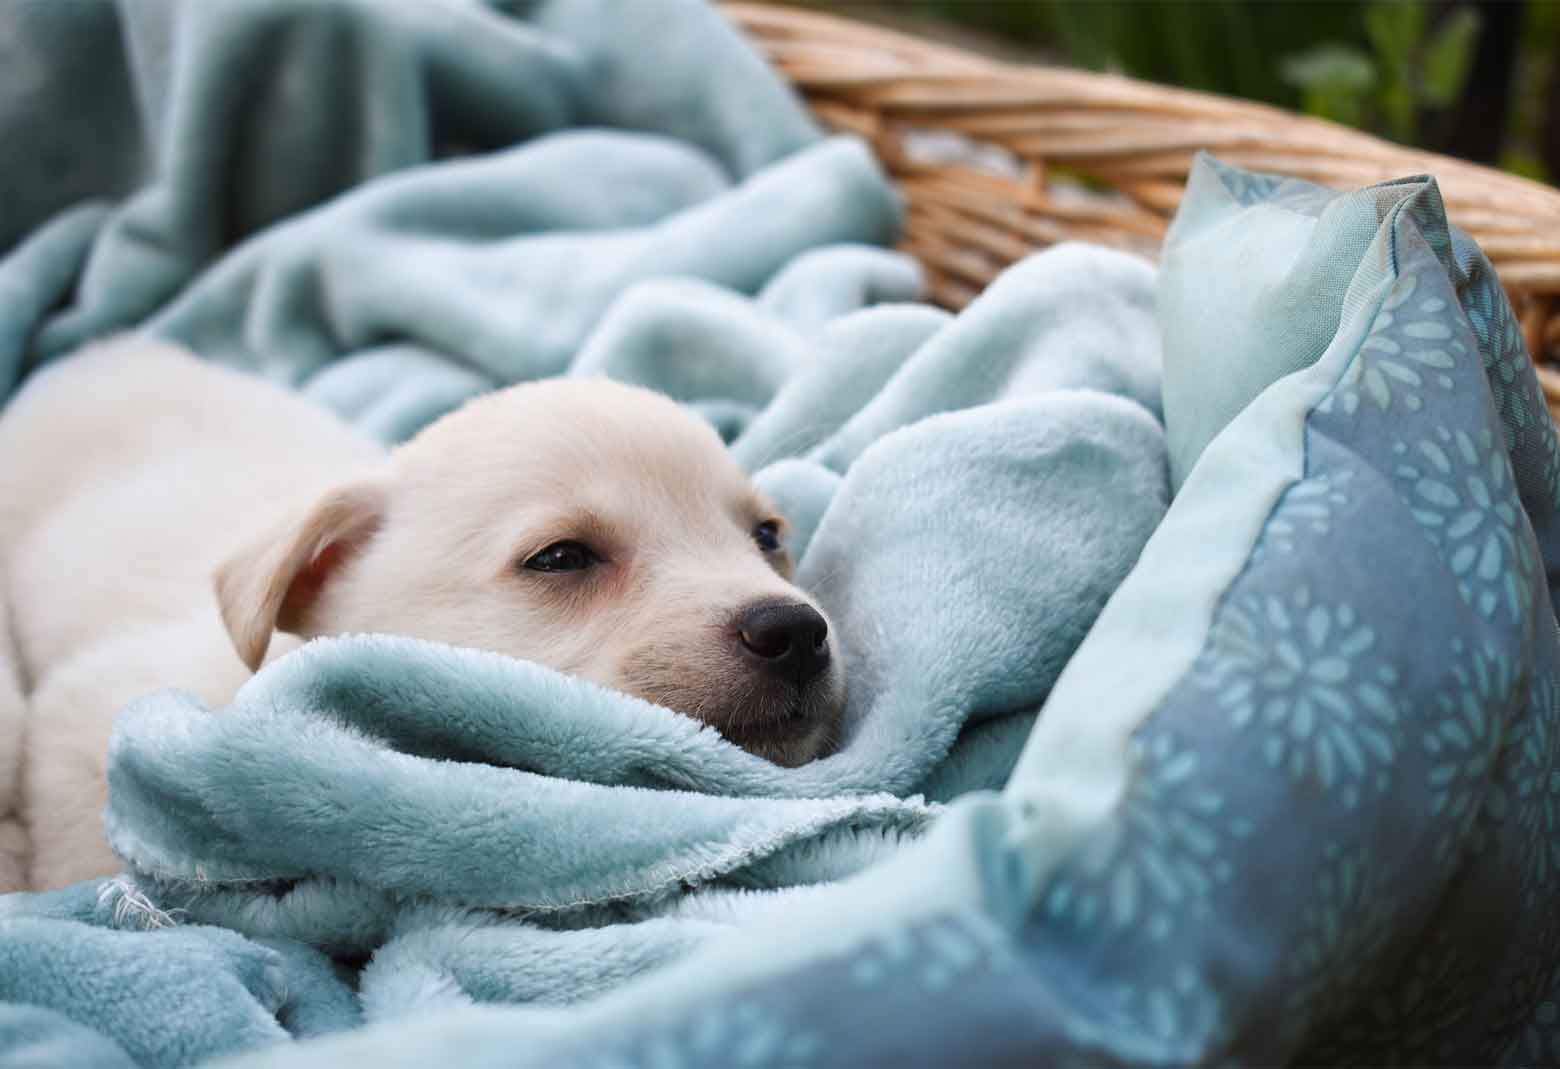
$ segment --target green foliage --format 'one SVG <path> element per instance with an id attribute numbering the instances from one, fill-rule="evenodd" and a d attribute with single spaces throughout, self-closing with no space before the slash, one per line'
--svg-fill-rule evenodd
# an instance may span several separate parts
<path id="1" fill-rule="evenodd" d="M 1434 107 L 1445 108 L 1455 103 L 1467 81 L 1481 23 L 1476 12 L 1468 9 L 1459 9 L 1450 15 L 1436 37 L 1426 44 L 1422 68 L 1422 89 L 1425 100 Z"/>
<path id="2" fill-rule="evenodd" d="M 1365 101 L 1377 84 L 1377 67 L 1369 55 L 1352 45 L 1323 44 L 1284 59 L 1280 65 L 1280 72 L 1285 81 L 1302 89 L 1302 107 L 1306 113 L 1353 126 L 1363 125 L 1365 117 Z"/>
<path id="3" fill-rule="evenodd" d="M 1469 8 L 1457 9 L 1433 27 L 1427 0 L 1378 0 L 1362 5 L 1320 0 L 1253 3 L 1235 0 L 1015 0 L 988 3 L 972 0 L 910 0 L 903 9 L 950 20 L 1016 41 L 1060 46 L 1071 61 L 1090 68 L 1119 71 L 1149 80 L 1271 102 L 1408 141 L 1415 139 L 1423 111 L 1453 105 L 1466 82 L 1479 31 L 1479 16 Z"/>
<path id="4" fill-rule="evenodd" d="M 1288 103 L 1292 92 L 1274 71 L 1275 41 L 1309 40 L 1313 33 L 1332 34 L 1353 18 L 1347 8 L 1333 3 L 1254 4 L 1233 0 L 1160 0 L 1151 4 L 1129 0 L 1049 0 L 1044 6 L 1056 36 L 1074 61 L 1099 69 L 1114 69 L 1145 79 L 1237 96 Z"/>
<path id="5" fill-rule="evenodd" d="M 1301 90 L 1305 111 L 1354 126 L 1372 126 L 1402 142 L 1415 141 L 1421 113 L 1427 109 L 1443 109 L 1455 103 L 1466 83 L 1480 26 L 1478 13 L 1465 7 L 1454 11 L 1430 34 L 1424 5 L 1414 0 L 1378 0 L 1364 8 L 1363 23 L 1369 50 L 1327 42 L 1288 56 L 1280 65 L 1285 80 Z"/>
<path id="6" fill-rule="evenodd" d="M 1502 154 L 1498 164 L 1501 170 L 1538 181 L 1548 181 L 1548 173 L 1542 161 L 1529 151 L 1510 150 Z"/>
<path id="7" fill-rule="evenodd" d="M 1413 135 L 1415 124 L 1412 76 L 1414 62 L 1424 31 L 1424 8 L 1414 0 L 1389 0 L 1372 4 L 1365 9 L 1365 26 L 1378 68 L 1384 76 L 1378 93 L 1377 104 L 1390 132 L 1400 140 L 1410 140 Z"/>
<path id="8" fill-rule="evenodd" d="M 1528 2 L 1523 22 L 1521 56 L 1515 74 L 1512 111 L 1505 135 L 1504 149 L 1499 159 L 1499 167 L 1514 173 L 1544 181 L 1560 180 L 1560 154 L 1553 143 L 1554 127 L 1560 124 L 1560 95 L 1551 90 L 1559 86 L 1557 64 L 1560 59 L 1560 2 Z"/>
<path id="9" fill-rule="evenodd" d="M 1368 0 L 1362 4 L 1332 0 L 786 0 L 834 7 L 847 15 L 870 7 L 883 13 L 929 17 L 998 37 L 1023 54 L 1025 50 L 1093 69 L 1116 71 L 1146 80 L 1268 102 L 1414 144 L 1435 143 L 1456 125 L 1452 120 L 1469 79 L 1482 28 L 1477 10 L 1435 0 Z M 1519 173 L 1541 176 L 1556 157 L 1549 115 L 1560 103 L 1550 99 L 1551 74 L 1560 63 L 1560 0 L 1530 0 L 1526 5 L 1501 164 Z"/>

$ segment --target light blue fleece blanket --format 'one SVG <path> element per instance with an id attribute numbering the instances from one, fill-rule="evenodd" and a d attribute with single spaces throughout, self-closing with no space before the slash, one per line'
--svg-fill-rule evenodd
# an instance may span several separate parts
<path id="1" fill-rule="evenodd" d="M 662 329 L 679 315 L 684 345 L 728 355 L 721 377 L 754 377 L 791 351 L 812 349 L 732 447 L 772 454 L 822 434 L 821 443 L 758 469 L 758 479 L 797 520 L 798 579 L 833 616 L 851 670 L 845 741 L 836 755 L 789 770 L 748 755 L 693 720 L 529 663 L 397 638 L 365 637 L 316 642 L 262 672 L 218 715 L 176 692 L 153 695 L 122 712 L 111 749 L 108 836 L 128 866 L 123 879 L 0 904 L 0 913 L 30 917 L 34 942 L 0 942 L 21 978 L 48 957 L 50 933 L 73 949 L 97 926 L 212 932 L 235 965 L 211 965 L 238 991 L 247 957 L 227 942 L 234 931 L 268 946 L 300 944 L 360 969 L 353 998 L 327 983 L 328 1007 L 299 1006 L 340 1026 L 479 1002 L 569 1003 L 599 994 L 782 906 L 780 889 L 824 884 L 870 867 L 922 835 L 946 799 L 1004 783 L 1055 678 L 1158 521 L 1169 493 L 1161 425 L 1131 390 L 1155 385 L 1149 268 L 1120 254 L 1068 246 L 1015 269 L 958 319 L 909 305 L 866 309 L 799 331 L 760 303 L 725 294 L 689 303 L 691 284 L 658 284 L 626 296 L 628 326 L 610 314 L 615 371 L 657 384 Z M 23 1000 L 88 1020 L 141 1056 L 121 1033 L 134 985 L 105 1008 L 71 985 Z M 160 1027 L 171 1035 L 218 1020 L 239 1048 L 257 1040 L 241 1023 L 295 995 L 252 993 L 213 1015 L 180 1013 Z M 868 399 L 833 419 L 804 398 L 854 390 Z M 897 354 L 862 362 L 841 344 L 864 336 Z M 93 933 L 115 955 L 139 961 L 145 949 Z"/>
<path id="2" fill-rule="evenodd" d="M 840 752 L 798 770 L 769 766 L 690 719 L 528 663 L 389 637 L 318 642 L 262 672 L 222 711 L 168 691 L 124 710 L 112 744 L 107 829 L 126 874 L 49 895 L 0 898 L 0 1064 L 177 1064 L 476 1003 L 572 1003 L 591 999 L 899 852 L 924 834 L 949 799 L 1004 783 L 1056 677 L 1161 517 L 1169 496 L 1150 267 L 1118 253 L 1063 247 L 1013 270 L 960 317 L 917 304 L 919 269 L 887 250 L 900 209 L 864 146 L 816 134 L 801 109 L 718 17 L 697 3 L 477 5 L 187 3 L 11 9 L 1 15 L 29 66 L 6 130 L 77 166 L 56 189 L 18 152 L 5 166 L 34 225 L 13 227 L 0 269 L 0 368 L 9 383 L 95 334 L 131 326 L 190 344 L 205 356 L 293 385 L 389 443 L 400 440 L 476 392 L 544 374 L 607 375 L 660 388 L 710 418 L 790 518 L 799 579 L 833 616 L 850 670 L 847 720 Z M 108 128 L 38 128 L 35 113 L 74 98 Z M 135 108 L 102 96 L 105 72 L 121 78 Z"/>

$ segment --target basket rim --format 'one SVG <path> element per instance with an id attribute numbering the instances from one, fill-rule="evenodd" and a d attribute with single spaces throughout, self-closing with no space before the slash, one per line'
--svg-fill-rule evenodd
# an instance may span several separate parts
<path id="1" fill-rule="evenodd" d="M 1528 196 L 1560 222 L 1560 188 L 1490 166 L 1405 145 L 1322 118 L 1297 113 L 1271 104 L 1143 80 L 1120 74 L 1041 64 L 1024 64 L 993 57 L 889 27 L 807 7 L 751 0 L 726 0 L 720 6 L 750 37 L 759 32 L 775 42 L 764 50 L 793 82 L 807 71 L 785 65 L 785 38 L 798 28 L 837 39 L 843 57 L 860 60 L 864 54 L 896 55 L 894 69 L 867 69 L 847 78 L 815 70 L 811 86 L 838 84 L 871 91 L 879 102 L 901 112 L 978 110 L 991 113 L 993 98 L 1011 94 L 1005 106 L 1021 115 L 1064 104 L 1071 108 L 1092 107 L 1103 113 L 1148 110 L 1169 117 L 1179 114 L 1209 124 L 1241 118 L 1263 130 L 1269 122 L 1290 129 L 1304 128 L 1344 149 L 1420 164 L 1425 174 L 1468 173 L 1498 181 L 1509 193 Z M 978 96 L 950 97 L 962 84 L 979 89 Z"/>
<path id="2" fill-rule="evenodd" d="M 1560 415 L 1560 368 L 1543 367 L 1543 358 L 1560 358 L 1560 188 L 1481 164 L 1395 143 L 1366 132 L 1264 103 L 1104 73 L 999 58 L 834 12 L 769 0 L 720 0 L 720 9 L 810 107 L 824 127 L 856 134 L 868 142 L 909 202 L 904 247 L 927 267 L 932 299 L 959 308 L 1015 259 L 1045 245 L 1068 239 L 1104 241 L 1152 253 L 1170 222 L 1197 151 L 1207 151 L 1233 165 L 1348 190 L 1420 175 L 1434 180 L 1452 223 L 1469 233 L 1486 253 L 1510 296 L 1551 405 Z M 929 165 L 904 148 L 907 133 L 942 131 L 1002 150 L 1016 163 L 1015 174 L 1000 180 L 960 162 Z M 1121 202 L 1092 214 L 1054 195 L 1057 171 L 1084 175 Z"/>

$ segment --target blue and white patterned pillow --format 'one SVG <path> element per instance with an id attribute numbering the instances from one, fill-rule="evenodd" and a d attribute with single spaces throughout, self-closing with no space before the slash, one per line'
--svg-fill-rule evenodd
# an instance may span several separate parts
<path id="1" fill-rule="evenodd" d="M 1252 176 L 1203 159 L 1167 248 L 1160 317 L 1197 348 L 1166 347 L 1166 420 L 1170 438 L 1183 444 L 1183 488 L 1163 528 L 1063 681 L 1017 774 L 1055 793 L 1055 757 L 1047 747 L 1111 690 L 1096 675 L 1109 660 L 1140 665 L 1147 676 L 1107 717 L 1125 740 L 1123 791 L 1093 840 L 1058 858 L 1030 923 L 1053 952 L 1085 956 L 1115 1018 L 1095 1041 L 1118 1055 L 1122 1023 L 1149 1042 L 1158 1060 L 1371 1064 L 1515 1064 L 1560 1059 L 1554 1008 L 1560 940 L 1553 901 L 1560 884 L 1560 645 L 1547 571 L 1557 562 L 1557 440 L 1511 310 L 1486 259 L 1448 225 L 1434 181 L 1408 180 L 1349 194 Z M 1194 398 L 1199 385 L 1239 382 L 1241 366 L 1267 362 L 1275 371 L 1226 424 Z M 1233 271 L 1209 277 L 1208 263 L 1231 266 L 1267 258 L 1287 286 L 1257 286 Z M 1261 334 L 1289 337 L 1283 359 L 1315 354 L 1295 368 L 1237 343 Z M 1328 310 L 1302 305 L 1340 279 L 1343 299 Z"/>

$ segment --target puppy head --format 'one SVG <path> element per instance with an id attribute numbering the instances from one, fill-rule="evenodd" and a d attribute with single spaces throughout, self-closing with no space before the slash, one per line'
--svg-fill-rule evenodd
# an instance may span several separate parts
<path id="1" fill-rule="evenodd" d="M 660 394 L 603 380 L 557 380 L 518 386 L 480 398 L 435 423 L 393 454 L 384 470 L 336 488 L 224 564 L 215 577 L 221 612 L 240 656 L 254 669 L 262 662 L 273 628 L 307 637 L 346 632 L 394 633 L 498 652 L 548 665 L 642 697 L 707 722 L 736 744 L 782 765 L 804 764 L 833 742 L 843 702 L 843 674 L 828 623 L 815 603 L 788 581 L 791 565 L 779 540 L 785 523 L 755 490 L 710 427 Z"/>

